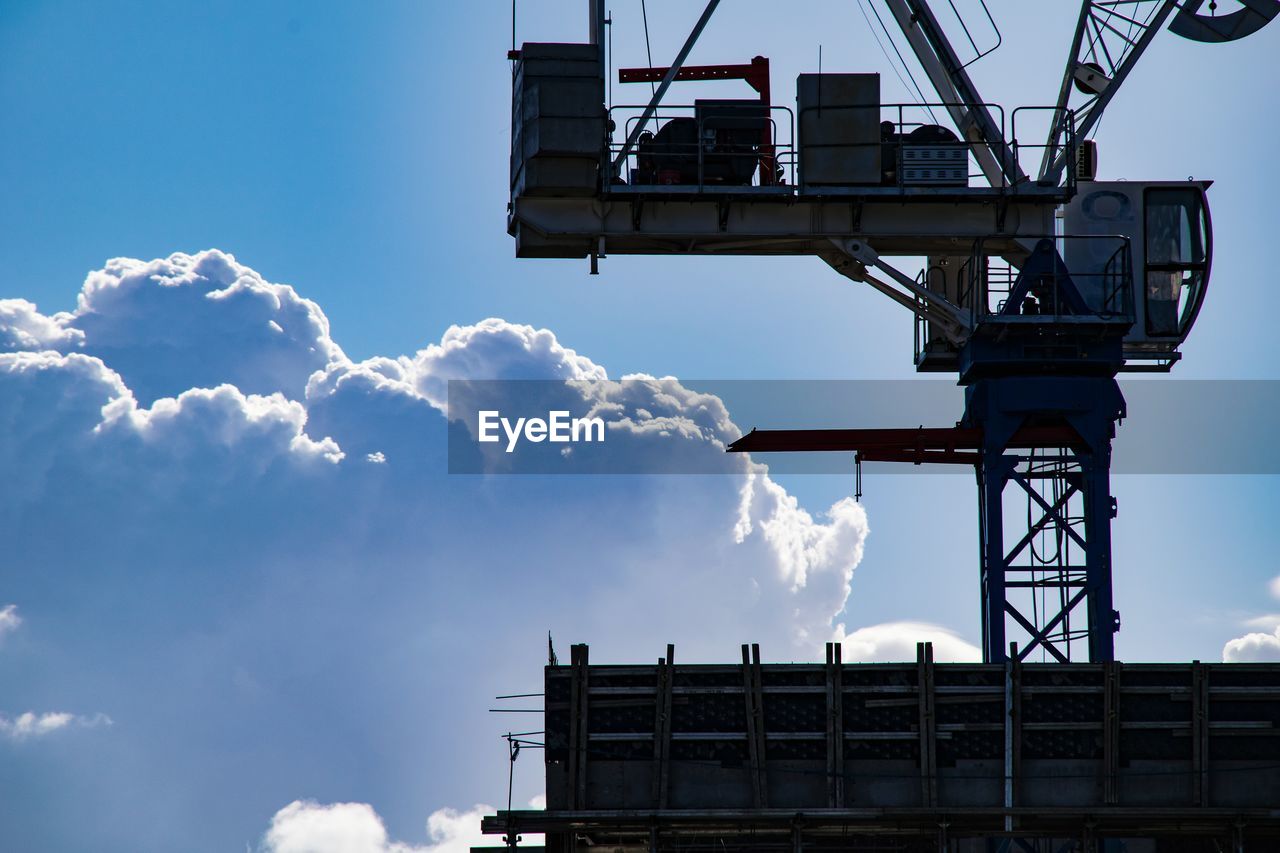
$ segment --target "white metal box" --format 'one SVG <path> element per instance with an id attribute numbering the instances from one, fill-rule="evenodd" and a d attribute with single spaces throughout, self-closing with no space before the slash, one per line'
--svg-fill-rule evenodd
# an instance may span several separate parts
<path id="1" fill-rule="evenodd" d="M 962 144 L 932 143 L 916 145 L 908 144 L 902 147 L 902 181 L 903 185 L 968 186 L 968 148 Z"/>

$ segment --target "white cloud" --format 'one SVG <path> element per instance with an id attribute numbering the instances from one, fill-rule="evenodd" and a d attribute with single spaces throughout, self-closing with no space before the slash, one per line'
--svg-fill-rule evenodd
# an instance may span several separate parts
<path id="1" fill-rule="evenodd" d="M 301 460 L 341 461 L 344 454 L 331 438 L 314 439 L 305 433 L 306 412 L 301 403 L 287 399 L 278 392 L 267 395 L 246 395 L 232 385 L 224 384 L 212 389 L 195 388 L 183 392 L 176 398 L 160 398 L 149 408 L 143 409 L 124 401 L 123 405 L 111 407 L 98 430 L 106 432 L 120 428 L 127 433 L 122 440 L 136 437 L 171 454 L 185 454 L 210 448 L 233 448 L 243 455 L 266 457 L 287 453 Z"/>
<path id="2" fill-rule="evenodd" d="M 432 344 L 417 353 L 405 366 L 412 368 L 418 393 L 443 410 L 447 402 L 447 381 L 452 379 L 604 379 L 608 376 L 603 368 L 561 344 L 551 331 L 508 322 L 497 318 L 490 318 L 469 326 L 450 325 L 438 344 Z"/>
<path id="3" fill-rule="evenodd" d="M 768 593 L 755 599 L 787 604 L 772 617 L 785 619 L 789 654 L 812 654 L 831 635 L 833 618 L 843 607 L 868 529 L 864 509 L 852 500 L 842 500 L 817 519 L 769 477 L 766 469 L 742 455 L 724 453 L 724 449 L 740 432 L 720 398 L 683 387 L 677 379 L 634 374 L 609 383 L 604 368 L 561 344 L 551 332 L 492 318 L 472 326 L 451 326 L 440 341 L 410 357 L 370 359 L 360 363 L 334 362 L 310 379 L 306 397 L 309 414 L 322 432 L 334 435 L 346 451 L 364 453 L 367 459 L 387 458 L 383 446 L 404 441 L 401 433 L 383 437 L 369 429 L 372 423 L 406 423 L 423 417 L 422 403 L 441 411 L 451 406 L 450 416 L 470 430 L 477 420 L 469 414 L 496 405 L 486 394 L 508 391 L 483 385 L 454 386 L 455 399 L 448 400 L 448 380 L 465 378 L 526 379 L 534 377 L 564 379 L 565 383 L 537 387 L 533 392 L 554 396 L 545 407 L 569 409 L 576 416 L 600 416 L 606 421 L 611 460 L 628 457 L 639 470 L 652 458 L 667 469 L 740 474 L 730 483 L 703 483 L 680 498 L 691 502 L 700 489 L 736 497 L 736 515 L 730 520 L 702 506 L 687 516 L 704 527 L 696 536 L 716 538 L 731 525 L 733 543 L 746 546 L 742 554 L 752 583 L 766 585 Z M 505 454 L 496 445 L 485 470 L 497 473 L 543 464 L 543 457 Z M 592 472 L 597 458 L 585 453 L 555 454 L 552 470 Z M 397 461 L 424 456 L 418 448 L 404 448 L 394 453 Z M 733 583 L 731 574 L 708 580 L 719 588 Z M 670 557 L 672 569 L 679 573 L 683 559 Z M 663 517 L 675 527 L 674 513 L 664 513 Z M 688 537 L 670 535 L 679 547 Z"/>
<path id="4" fill-rule="evenodd" d="M 73 349 L 83 345 L 84 334 L 81 330 L 67 327 L 74 315 L 64 313 L 48 316 L 40 314 L 36 305 L 26 299 L 1 299 L 0 304 L 0 351 L 32 351 Z"/>
<path id="5" fill-rule="evenodd" d="M 9 604 L 0 609 L 0 640 L 7 634 L 16 631 L 21 625 L 23 620 L 17 611 L 17 606 L 14 604 Z"/>
<path id="6" fill-rule="evenodd" d="M 21 741 L 46 735 L 70 727 L 92 728 L 112 725 L 112 720 L 105 715 L 81 716 L 65 712 L 51 712 L 37 713 L 28 711 L 11 719 L 0 714 L 0 734 L 14 741 Z"/>
<path id="7" fill-rule="evenodd" d="M 1228 641 L 1224 646 L 1222 656 L 1225 663 L 1253 662 L 1280 662 L 1280 628 L 1276 628 L 1272 633 L 1253 632 Z"/>
<path id="8" fill-rule="evenodd" d="M 321 804 L 313 801 L 295 801 L 276 813 L 263 840 L 262 853 L 469 853 L 472 847 L 501 847 L 501 836 L 485 835 L 480 832 L 481 817 L 495 813 L 495 807 L 478 803 L 467 810 L 444 808 L 434 811 L 426 821 L 428 843 L 419 846 L 391 840 L 382 819 L 368 803 Z M 521 844 L 535 846 L 543 844 L 543 835 L 522 836 Z M 529 806 L 535 809 L 545 809 L 545 796 L 539 795 L 530 801 Z"/>
<path id="9" fill-rule="evenodd" d="M 793 599 L 793 632 L 795 645 L 802 649 L 815 649 L 826 640 L 838 637 L 844 626 L 833 626 L 832 621 L 847 600 L 854 569 L 861 560 L 868 528 L 865 510 L 851 499 L 843 499 L 830 508 L 825 523 L 815 520 L 795 499 L 758 469 L 748 475 L 742 487 L 734 540 L 741 543 L 757 529 L 774 556 L 776 577 Z M 838 601 L 840 607 L 832 611 L 831 604 Z"/>
<path id="10" fill-rule="evenodd" d="M 311 801 L 294 801 L 275 813 L 263 841 L 263 850 L 267 853 L 422 853 L 427 849 L 391 841 L 381 819 L 370 805 L 363 803 L 339 803 L 324 805 Z"/>
<path id="11" fill-rule="evenodd" d="M 593 644 L 593 660 L 649 660 L 658 644 L 677 643 L 683 661 L 732 659 L 740 642 L 759 642 L 773 659 L 813 659 L 836 629 L 868 531 L 864 511 L 850 500 L 810 513 L 747 456 L 723 452 L 738 431 L 722 402 L 669 378 L 639 376 L 608 383 L 604 368 L 562 344 L 551 331 L 494 319 L 452 328 L 413 354 L 349 361 L 332 341 L 321 309 L 218 252 L 149 262 L 117 260 L 89 277 L 77 313 L 48 323 L 83 333 L 82 347 L 0 353 L 0 479 L 0 532 L 21 563 L 6 574 L 6 596 L 57 612 L 62 629 L 46 631 L 48 650 L 26 670 L 35 686 L 131 722 L 111 738 L 134 757 L 138 809 L 178 788 L 189 793 L 189 810 L 171 812 L 173 831 L 201 820 L 200 803 L 216 798 L 224 811 L 208 830 L 211 849 L 261 831 L 261 790 L 282 793 L 272 806 L 305 791 L 350 791 L 380 806 L 293 804 L 271 824 L 279 849 L 331 825 L 374 850 L 391 850 L 421 818 L 421 802 L 480 798 L 493 781 L 475 759 L 493 733 L 476 690 L 492 695 L 539 677 L 539 636 Z M 447 381 L 476 378 L 557 378 L 547 392 L 577 414 L 597 413 L 610 423 L 610 446 L 636 460 L 673 459 L 720 475 L 656 477 L 449 477 L 445 465 Z M 428 841 L 444 846 L 468 821 L 442 810 Z M 101 783 L 104 803 L 119 797 L 103 760 L 75 778 Z M 589 473 L 597 460 L 583 446 L 555 463 Z M 440 781 L 411 756 L 426 754 L 454 770 Z M 383 722 L 352 734 L 349 722 L 372 714 Z M 33 309 L 21 313 L 23 328 L 42 327 Z M 439 702 L 441 689 L 459 693 L 459 701 Z M 211 768 L 197 777 L 179 768 Z"/>
<path id="12" fill-rule="evenodd" d="M 103 714 L 83 716 L 65 712 L 38 712 L 28 711 L 12 718 L 0 713 L 0 736 L 13 741 L 22 741 L 42 736 L 70 727 L 89 728 L 112 725 L 111 719 Z M 0 609 L 0 640 L 6 634 L 17 630 L 23 622 L 15 604 L 9 604 Z"/>
<path id="13" fill-rule="evenodd" d="M 489 805 L 478 804 L 467 810 L 461 811 L 450 808 L 442 808 L 432 813 L 427 819 L 427 830 L 430 842 L 428 849 L 431 853 L 469 853 L 472 846 L 501 846 L 501 836 L 487 836 L 480 833 L 480 821 L 483 816 L 494 814 L 495 809 Z"/>
<path id="14" fill-rule="evenodd" d="M 180 253 L 148 262 L 119 257 L 89 274 L 78 297 L 76 311 L 40 316 L 34 304 L 23 300 L 0 300 L 0 351 L 75 350 L 100 357 L 122 376 L 135 397 L 143 404 L 193 388 L 232 384 L 247 394 L 282 393 L 291 399 L 301 397 L 310 373 L 346 356 L 331 338 L 327 319 L 316 303 L 299 297 L 291 286 L 270 283 L 227 253 L 210 250 L 191 255 Z"/>
<path id="15" fill-rule="evenodd" d="M 1243 626 L 1250 628 L 1259 629 L 1228 641 L 1223 645 L 1222 660 L 1227 663 L 1242 662 L 1280 662 L 1280 614 L 1264 614 L 1244 621 Z M 1280 575 L 1268 582 L 1268 589 L 1273 597 L 1280 598 Z"/>
<path id="16" fill-rule="evenodd" d="M 0 419 L 12 426 L 0 463 L 10 482 L 9 499 L 30 505 L 72 476 L 83 490 L 137 488 L 140 509 L 150 500 L 187 501 L 186 489 L 198 488 L 205 499 L 268 477 L 290 494 L 290 477 L 351 458 L 416 473 L 439 471 L 448 380 L 457 378 L 562 379 L 565 384 L 548 386 L 558 405 L 608 420 L 611 451 L 636 460 L 660 459 L 667 465 L 739 475 L 736 480 L 709 480 L 680 490 L 684 511 L 662 508 L 647 498 L 631 510 L 656 513 L 674 547 L 664 556 L 674 577 L 689 574 L 677 555 L 699 539 L 717 561 L 738 564 L 734 573 L 702 575 L 701 582 L 721 589 L 741 576 L 763 601 L 794 652 L 813 649 L 831 635 L 833 617 L 842 609 L 867 530 L 863 508 L 846 499 L 817 519 L 747 457 L 722 451 L 740 433 L 719 398 L 684 388 L 677 379 L 638 375 L 607 383 L 604 368 L 560 343 L 551 331 L 491 318 L 471 326 L 455 326 L 414 355 L 350 362 L 328 335 L 328 322 L 319 307 L 216 250 L 147 262 L 117 258 L 87 278 L 75 313 L 43 318 L 26 302 L 9 313 L 13 341 L 22 330 L 40 329 L 40 340 L 75 339 L 83 352 L 23 351 L 0 354 Z M 309 500 L 345 502 L 353 473 L 307 481 Z M 590 473 L 597 462 L 590 454 L 554 455 L 555 464 Z M 455 496 L 460 487 L 416 481 L 416 499 L 434 487 Z M 671 499 L 670 485 L 648 483 L 638 493 Z M 507 454 L 495 454 L 497 472 L 512 462 Z M 279 350 L 282 333 L 290 341 L 286 353 Z M 731 557 L 724 544 L 742 546 Z"/>
<path id="17" fill-rule="evenodd" d="M 1280 626 L 1280 614 L 1274 613 L 1271 613 L 1247 619 L 1242 624 L 1247 627 L 1252 628 L 1259 629 L 1263 631 L 1271 631 Z"/>
<path id="18" fill-rule="evenodd" d="M 0 469 L 23 484 L 24 494 L 9 498 L 12 504 L 35 503 L 56 471 L 67 468 L 66 475 L 93 479 L 112 476 L 112 468 L 136 468 L 140 461 L 129 457 L 146 456 L 155 474 L 164 468 L 167 482 L 176 474 L 193 474 L 196 470 L 172 467 L 181 463 L 191 465 L 196 457 L 219 456 L 217 466 L 225 477 L 245 470 L 258 471 L 284 457 L 298 464 L 340 461 L 343 452 L 331 438 L 314 439 L 305 433 L 306 411 L 302 404 L 279 395 L 246 395 L 232 385 L 186 390 L 175 398 L 161 398 L 148 408 L 141 408 L 120 376 L 95 356 L 46 352 L 0 353 L 0 421 L 8 425 L 9 440 L 0 445 Z"/>
<path id="19" fill-rule="evenodd" d="M 847 662 L 892 662 L 915 661 L 917 656 L 916 645 L 919 641 L 933 643 L 934 660 L 940 662 L 980 662 L 982 657 L 981 650 L 949 629 L 928 623 L 900 621 L 861 628 L 844 635 L 844 625 L 838 626 L 838 638 L 843 644 L 843 659 Z"/>

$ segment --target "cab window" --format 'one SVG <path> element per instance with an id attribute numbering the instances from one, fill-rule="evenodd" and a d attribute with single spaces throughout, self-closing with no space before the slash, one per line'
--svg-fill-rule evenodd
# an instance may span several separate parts
<path id="1" fill-rule="evenodd" d="M 1194 315 L 1194 308 L 1198 304 L 1207 266 L 1207 228 L 1201 193 L 1198 188 L 1184 187 L 1147 188 L 1145 196 L 1145 250 L 1144 291 L 1147 334 L 1155 336 L 1183 337 Z"/>

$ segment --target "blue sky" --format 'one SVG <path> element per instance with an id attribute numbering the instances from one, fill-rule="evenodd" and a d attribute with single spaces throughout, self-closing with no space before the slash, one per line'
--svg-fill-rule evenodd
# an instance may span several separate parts
<path id="1" fill-rule="evenodd" d="M 18 2 L 0 5 L 0 299 L 29 299 L 41 312 L 0 311 L 10 382 L 0 389 L 3 541 L 0 614 L 0 826 L 13 850 L 286 850 L 307 828 L 355 833 L 363 850 L 460 842 L 446 812 L 503 798 L 505 759 L 489 697 L 537 688 L 545 629 L 615 660 L 652 659 L 673 639 L 685 660 L 732 657 L 739 641 L 760 640 L 771 659 L 817 658 L 820 628 L 928 623 L 940 643 L 977 639 L 975 490 L 968 477 L 869 477 L 861 510 L 842 502 L 853 484 L 837 477 L 717 478 L 449 478 L 440 468 L 439 382 L 476 373 L 576 377 L 591 369 L 692 379 L 911 378 L 911 318 L 812 259 L 608 258 L 595 278 L 582 261 L 516 261 L 505 226 L 511 35 L 508 3 Z M 1162 33 L 1109 111 L 1098 135 L 1103 178 L 1211 178 L 1216 254 L 1208 300 L 1174 378 L 1274 378 L 1271 280 L 1280 96 L 1272 85 L 1280 27 L 1235 44 L 1201 46 Z M 1275 630 L 1276 477 L 1117 477 L 1116 598 L 1125 619 L 1117 650 L 1128 660 L 1218 659 L 1230 639 Z M 723 3 L 690 62 L 736 62 L 767 54 L 780 100 L 799 71 L 827 70 L 881 72 L 885 100 L 908 100 L 853 2 L 771 3 Z M 1011 105 L 1049 102 L 1056 90 L 1076 4 L 991 2 L 1005 45 L 972 69 L 985 98 Z M 520 0 L 519 40 L 578 40 L 586 34 L 584 2 Z M 654 61 L 675 55 L 698 4 L 649 0 Z M 617 64 L 645 65 L 638 1 L 613 2 Z M 702 420 L 681 390 L 680 411 L 704 431 L 687 452 L 706 453 L 722 422 Z M 75 307 L 88 273 L 100 270 L 88 315 L 48 320 Z M 517 799 L 538 794 L 537 758 L 519 766 Z M 233 384 L 151 407 L 154 398 Z M 240 290 L 214 303 L 205 294 L 236 282 Z M 901 635 L 877 634 L 884 655 Z"/>

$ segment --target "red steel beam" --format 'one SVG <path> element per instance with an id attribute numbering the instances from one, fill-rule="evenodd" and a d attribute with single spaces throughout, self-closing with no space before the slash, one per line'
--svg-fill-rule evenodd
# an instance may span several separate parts
<path id="1" fill-rule="evenodd" d="M 745 81 L 760 94 L 763 103 L 770 104 L 769 67 L 769 59 L 757 56 L 748 64 L 709 65 L 701 66 L 683 66 L 676 74 L 674 81 L 699 81 L 741 79 Z M 655 68 L 631 68 L 619 69 L 619 81 L 623 83 L 644 82 L 660 82 L 668 70 L 667 66 Z"/>
<path id="2" fill-rule="evenodd" d="M 766 109 L 766 126 L 762 134 L 760 155 L 761 171 L 761 184 L 774 185 L 774 144 L 769 112 L 771 105 L 769 61 L 766 57 L 756 56 L 747 64 L 691 66 L 682 66 L 672 81 L 704 81 L 742 79 L 760 95 L 760 101 Z M 619 83 L 660 82 L 665 76 L 670 67 L 626 68 L 618 70 Z"/>
<path id="3" fill-rule="evenodd" d="M 963 451 L 905 448 L 889 450 L 872 450 L 856 452 L 857 461 L 874 462 L 894 462 L 916 464 L 952 464 L 977 465 L 981 463 L 981 454 L 975 451 Z"/>

